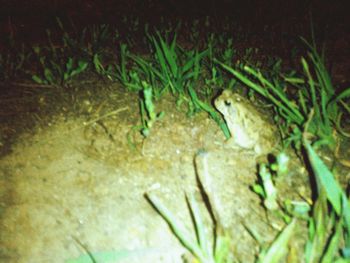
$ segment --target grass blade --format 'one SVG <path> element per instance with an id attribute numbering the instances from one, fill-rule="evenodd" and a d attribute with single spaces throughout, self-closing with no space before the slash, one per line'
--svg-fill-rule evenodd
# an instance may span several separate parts
<path id="1" fill-rule="evenodd" d="M 337 223 L 335 232 L 332 236 L 329 242 L 327 249 L 322 258 L 321 263 L 326 263 L 333 262 L 336 254 L 338 253 L 340 239 L 341 239 L 342 230 L 343 224 L 343 220 L 339 220 Z"/>
<path id="2" fill-rule="evenodd" d="M 281 262 L 282 257 L 287 253 L 287 246 L 296 226 L 296 221 L 294 218 L 291 223 L 287 225 L 274 242 L 270 247 L 266 253 L 261 253 L 262 257 L 263 258 L 259 257 L 258 263 L 276 263 Z"/>
<path id="3" fill-rule="evenodd" d="M 317 185 L 318 185 L 318 189 L 324 188 L 326 192 L 327 198 L 331 204 L 338 216 L 341 215 L 342 200 L 342 196 L 343 192 L 339 184 L 334 178 L 332 174 L 328 168 L 318 156 L 313 149 L 308 141 L 303 141 L 305 146 L 308 154 L 311 165 L 315 173 Z"/>
<path id="4" fill-rule="evenodd" d="M 205 256 L 203 254 L 200 248 L 197 244 L 195 240 L 191 238 L 189 233 L 183 226 L 176 218 L 160 201 L 157 197 L 151 194 L 147 194 L 147 196 L 150 201 L 169 225 L 173 231 L 174 233 L 181 242 L 189 251 L 203 262 L 206 262 Z"/>
<path id="5" fill-rule="evenodd" d="M 211 248 L 207 238 L 208 235 L 206 233 L 203 221 L 200 212 L 198 204 L 195 199 L 193 195 L 194 194 L 190 194 L 188 198 L 188 200 L 190 207 L 194 220 L 194 224 L 196 227 L 198 238 L 199 245 L 201 249 L 204 253 L 207 258 L 211 258 L 213 257 Z"/>

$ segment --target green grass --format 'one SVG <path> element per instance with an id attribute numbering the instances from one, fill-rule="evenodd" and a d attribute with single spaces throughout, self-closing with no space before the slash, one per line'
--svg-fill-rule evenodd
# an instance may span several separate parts
<path id="1" fill-rule="evenodd" d="M 312 216 L 309 220 L 309 237 L 305 251 L 305 256 L 306 262 L 341 262 L 344 260 L 350 260 L 350 204 L 347 196 L 328 168 L 318 156 L 311 146 L 307 139 L 304 139 L 304 143 L 314 174 L 317 187 L 317 196 L 313 206 Z"/>
<path id="2" fill-rule="evenodd" d="M 153 90 L 151 86 L 145 82 L 142 82 L 143 90 L 143 95 L 141 99 L 140 97 L 141 118 L 142 122 L 142 128 L 141 132 L 146 138 L 149 134 L 154 122 L 160 119 L 164 116 L 164 112 L 157 113 L 155 109 L 155 106 L 153 102 L 153 96 L 152 92 Z"/>
<path id="3" fill-rule="evenodd" d="M 95 64 L 98 72 L 112 80 L 120 81 L 130 92 L 139 92 L 146 85 L 152 89 L 153 97 L 157 100 L 161 98 L 164 93 L 171 93 L 176 99 L 176 105 L 180 110 L 184 104 L 187 108 L 187 114 L 190 116 L 200 111 L 205 111 L 210 115 L 223 131 L 226 137 L 230 137 L 226 124 L 222 119 L 221 115 L 216 111 L 211 103 L 211 98 L 215 95 L 215 91 L 224 86 L 224 79 L 218 68 L 213 62 L 214 56 L 218 55 L 228 61 L 234 57 L 235 53 L 232 49 L 232 38 L 225 43 L 222 38 L 220 43 L 224 46 L 223 50 L 215 47 L 214 34 L 209 35 L 209 44 L 202 49 L 196 48 L 188 50 L 182 47 L 177 42 L 177 33 L 167 34 L 164 38 L 157 29 L 153 35 L 146 31 L 146 35 L 149 42 L 148 46 L 150 55 L 146 57 L 133 54 L 129 51 L 127 44 L 120 44 L 119 64 L 114 63 L 104 67 L 99 59 L 95 57 Z M 230 81 L 229 85 L 232 86 L 237 81 Z M 207 72 L 212 72 L 209 78 Z"/>
<path id="4" fill-rule="evenodd" d="M 170 37 L 162 37 L 160 31 L 156 31 L 155 35 L 146 34 L 150 42 L 149 48 L 150 53 L 150 57 L 143 57 L 132 54 L 125 43 L 120 45 L 120 64 L 112 64 L 106 67 L 101 67 L 102 63 L 96 59 L 96 63 L 98 71 L 112 80 L 119 80 L 130 92 L 137 92 L 144 89 L 145 86 L 152 90 L 152 95 L 156 100 L 160 99 L 163 94 L 170 93 L 176 98 L 176 104 L 178 109 L 187 104 L 187 111 L 188 115 L 192 115 L 199 111 L 205 110 L 218 124 L 228 138 L 229 134 L 226 125 L 211 104 L 209 95 L 213 95 L 212 91 L 206 92 L 207 97 L 204 100 L 199 97 L 197 93 L 203 91 L 197 88 L 201 82 L 209 83 L 208 79 L 203 79 L 204 67 L 204 60 L 209 56 L 209 47 L 202 50 L 195 49 L 191 50 L 187 50 L 181 47 L 177 42 L 177 36 L 176 32 Z M 214 71 L 210 83 L 215 84 L 222 82 L 222 77 L 217 77 Z"/>
<path id="5" fill-rule="evenodd" d="M 100 73 L 103 69 L 103 65 L 99 64 L 103 58 L 109 56 L 105 49 L 117 39 L 108 25 L 93 26 L 83 28 L 80 33 L 68 33 L 61 20 L 57 18 L 57 23 L 62 35 L 61 39 L 54 41 L 52 39 L 52 35 L 51 31 L 47 30 L 47 45 L 41 47 L 39 46 L 34 46 L 33 50 L 38 62 L 38 67 L 35 73 L 32 74 L 32 80 L 40 84 L 47 84 L 55 86 L 65 86 L 76 76 L 82 73 L 88 69 L 94 67 L 96 71 Z M 75 29 L 74 23 L 70 26 Z"/>
<path id="6" fill-rule="evenodd" d="M 307 139 L 303 139 L 303 144 L 307 153 L 308 160 L 311 164 L 312 170 L 309 175 L 314 177 L 318 187 L 315 193 L 315 199 L 311 207 L 311 213 L 305 218 L 297 218 L 290 215 L 289 223 L 280 233 L 268 248 L 262 248 L 255 262 L 280 262 L 288 253 L 288 245 L 291 240 L 296 229 L 298 220 L 307 220 L 308 224 L 308 239 L 305 246 L 304 260 L 309 263 L 324 262 L 347 262 L 350 258 L 350 203 L 345 193 L 339 185 L 330 171 L 313 149 Z M 201 262 L 237 262 L 233 259 L 227 261 L 230 254 L 228 250 L 231 238 L 216 230 L 214 240 L 225 240 L 222 247 L 210 247 L 209 236 L 205 234 L 203 220 L 199 212 L 198 205 L 190 194 L 189 202 L 189 206 L 193 215 L 195 232 L 198 233 L 198 240 L 194 239 L 191 235 L 169 210 L 160 201 L 154 194 L 147 194 L 148 198 L 159 214 L 167 221 L 174 233 L 182 244 Z M 218 251 L 225 251 L 224 256 L 220 257 L 216 257 Z M 210 195 L 216 194 L 206 192 L 210 203 L 212 200 Z M 216 215 L 215 208 L 211 202 L 213 214 Z M 264 180 L 264 189 L 268 189 Z M 202 177 L 199 184 L 203 184 Z M 295 259 L 297 263 L 301 259 Z M 272 210 L 278 209 L 275 206 Z M 219 219 L 215 218 L 214 223 Z"/>
<path id="7" fill-rule="evenodd" d="M 204 201 L 207 198 L 209 208 L 208 209 L 213 225 L 209 227 L 211 231 L 207 231 L 207 228 L 204 223 L 204 218 L 200 212 L 199 205 L 194 197 L 194 193 L 187 193 L 185 194 L 192 219 L 194 230 L 192 231 L 186 228 L 183 223 L 179 221 L 173 213 L 166 208 L 154 193 L 147 193 L 146 196 L 152 205 L 168 224 L 178 239 L 199 262 L 210 263 L 216 263 L 230 262 L 234 260 L 231 248 L 231 239 L 226 231 L 221 219 L 218 209 L 217 199 L 211 185 L 210 180 L 211 180 L 207 164 L 207 153 L 203 152 L 199 152 L 195 160 L 197 170 L 201 165 L 203 172 L 201 173 L 197 171 L 197 176 L 199 183 L 203 188 L 202 197 Z M 207 233 L 214 233 L 212 235 Z"/>
<path id="8" fill-rule="evenodd" d="M 310 44 L 304 40 L 309 49 L 308 56 L 308 60 L 302 57 L 301 62 L 304 73 L 303 76 L 294 72 L 287 74 L 280 72 L 278 76 L 270 78 L 259 70 L 247 65 L 241 65 L 237 68 L 232 67 L 217 60 L 215 61 L 221 66 L 249 88 L 265 98 L 268 102 L 273 104 L 275 113 L 275 119 L 281 129 L 281 133 L 286 144 L 294 143 L 298 148 L 301 144 L 302 131 L 311 110 L 313 109 L 315 114 L 309 125 L 309 132 L 317 146 L 326 145 L 333 149 L 335 148 L 337 136 L 333 131 L 341 132 L 341 125 L 339 116 L 343 113 L 340 107 L 345 104 L 344 99 L 350 97 L 350 87 L 342 91 L 336 89 L 332 84 L 331 79 L 325 66 L 324 58 L 319 55 L 315 46 Z M 348 108 L 343 108 L 349 112 Z"/>
<path id="9" fill-rule="evenodd" d="M 28 69 L 33 54 L 23 44 L 18 47 L 14 41 L 10 36 L 8 40 L 8 46 L 5 47 L 4 51 L 0 55 L 0 81 L 10 81 L 17 78 L 25 76 L 26 72 Z"/>

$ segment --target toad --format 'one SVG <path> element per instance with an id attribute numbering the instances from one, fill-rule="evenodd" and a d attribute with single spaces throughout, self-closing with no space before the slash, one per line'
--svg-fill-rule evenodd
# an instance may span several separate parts
<path id="1" fill-rule="evenodd" d="M 222 94 L 218 97 L 216 99 L 214 103 L 217 110 L 222 114 L 232 137 L 227 141 L 227 145 L 234 148 L 252 150 L 258 155 L 267 153 L 272 149 L 275 144 L 275 131 L 267 120 L 263 118 L 262 114 L 255 109 L 247 99 L 238 94 L 233 93 L 229 90 L 224 90 Z"/>

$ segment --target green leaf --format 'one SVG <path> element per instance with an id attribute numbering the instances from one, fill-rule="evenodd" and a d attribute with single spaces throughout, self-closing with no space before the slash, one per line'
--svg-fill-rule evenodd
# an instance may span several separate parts
<path id="1" fill-rule="evenodd" d="M 47 82 L 39 77 L 40 76 L 34 75 L 32 77 L 33 81 L 34 81 L 39 84 L 47 84 Z"/>
<path id="2" fill-rule="evenodd" d="M 332 174 L 322 160 L 320 159 L 311 146 L 307 141 L 303 141 L 306 148 L 312 168 L 315 174 L 319 192 L 321 188 L 324 188 L 326 192 L 327 198 L 329 200 L 338 216 L 341 215 L 342 199 L 342 190 L 338 183 L 334 178 Z"/>
<path id="3" fill-rule="evenodd" d="M 67 72 L 70 72 L 72 70 L 73 66 L 73 59 L 71 58 L 69 58 L 66 64 L 66 68 Z"/>
<path id="4" fill-rule="evenodd" d="M 178 68 L 176 60 L 177 56 L 175 52 L 176 34 L 175 35 L 172 44 L 170 48 L 168 47 L 166 42 L 164 41 L 160 35 L 159 31 L 158 33 L 158 38 L 159 38 L 162 49 L 162 53 L 163 53 L 167 63 L 169 65 L 170 69 L 171 72 L 173 76 L 177 76 L 178 74 Z"/>
<path id="5" fill-rule="evenodd" d="M 261 186 L 263 185 L 255 184 L 252 187 L 252 189 L 255 193 L 259 195 L 263 198 L 266 198 L 266 194 L 263 187 Z"/>
<path id="6" fill-rule="evenodd" d="M 342 220 L 339 220 L 337 223 L 335 232 L 330 239 L 327 249 L 322 258 L 321 263 L 325 263 L 334 262 L 335 255 L 338 253 L 339 247 L 339 243 L 341 238 L 342 232 L 342 226 L 343 228 Z"/>
<path id="7" fill-rule="evenodd" d="M 160 214 L 168 223 L 171 227 L 174 233 L 185 247 L 198 258 L 204 262 L 206 262 L 205 257 L 196 241 L 192 238 L 189 232 L 180 221 L 178 221 L 174 215 L 165 207 L 155 195 L 151 194 L 147 194 L 148 199 L 149 199 L 153 206 L 157 209 Z"/>
<path id="8" fill-rule="evenodd" d="M 189 206 L 193 215 L 194 221 L 194 223 L 198 237 L 198 242 L 201 249 L 205 256 L 211 258 L 213 257 L 212 252 L 212 250 L 210 246 L 210 242 L 208 240 L 208 236 L 206 232 L 205 233 L 205 229 L 203 221 L 198 204 L 195 199 L 193 194 L 190 194 L 188 198 Z"/>
<path id="9" fill-rule="evenodd" d="M 336 97 L 334 100 L 335 102 L 341 100 L 345 98 L 350 97 L 350 87 L 348 87 L 348 88 L 344 90 L 337 96 Z"/>
<path id="10" fill-rule="evenodd" d="M 294 228 L 296 227 L 296 219 L 293 219 L 291 223 L 285 227 L 283 231 L 280 233 L 278 237 L 269 248 L 265 253 L 260 254 L 258 262 L 261 263 L 276 263 L 281 262 L 282 257 L 286 255 L 289 241 L 292 236 L 294 232 Z"/>
<path id="11" fill-rule="evenodd" d="M 46 79 L 50 84 L 54 84 L 54 77 L 52 72 L 49 68 L 45 68 L 44 71 L 44 75 Z"/>

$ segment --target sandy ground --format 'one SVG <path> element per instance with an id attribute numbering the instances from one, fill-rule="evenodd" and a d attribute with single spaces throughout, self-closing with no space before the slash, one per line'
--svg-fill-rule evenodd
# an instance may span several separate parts
<path id="1" fill-rule="evenodd" d="M 283 226 L 280 221 L 267 218 L 258 196 L 249 189 L 256 180 L 256 162 L 251 152 L 247 151 L 238 152 L 224 147 L 224 136 L 215 123 L 203 113 L 188 119 L 184 113 L 174 109 L 171 99 L 158 102 L 159 110 L 166 110 L 165 117 L 154 125 L 149 138 L 143 139 L 138 132 L 131 132 L 137 123 L 137 97 L 123 92 L 114 92 L 114 114 L 108 117 L 100 118 L 108 113 L 100 106 L 91 106 L 85 115 L 70 115 L 65 112 L 57 113 L 46 126 L 40 125 L 33 134 L 23 134 L 12 147 L 12 151 L 0 159 L 0 175 L 1 217 L 0 258 L 5 262 L 65 262 L 79 257 L 87 252 L 96 253 L 109 251 L 127 256 L 107 262 L 182 262 L 182 257 L 186 252 L 169 227 L 144 196 L 149 190 L 158 197 L 195 236 L 184 193 L 193 193 L 200 204 L 210 238 L 212 223 L 198 187 L 194 158 L 199 150 L 205 150 L 214 192 L 220 202 L 220 213 L 223 221 L 232 232 L 232 246 L 237 258 L 246 262 L 253 262 L 259 250 L 258 244 L 247 231 L 246 226 L 260 234 L 266 242 L 271 241 Z M 99 122 L 94 122 L 97 113 L 100 117 Z"/>

